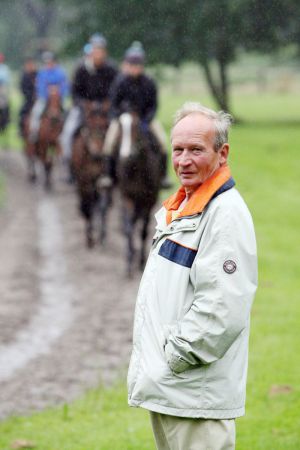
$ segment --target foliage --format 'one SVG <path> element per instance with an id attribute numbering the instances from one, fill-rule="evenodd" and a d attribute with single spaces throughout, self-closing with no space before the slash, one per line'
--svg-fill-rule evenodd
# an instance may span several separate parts
<path id="1" fill-rule="evenodd" d="M 82 0 L 66 0 L 62 3 L 57 0 L 25 0 L 21 3 L 17 0 L 2 0 L 2 13 L 0 19 L 0 36 L 3 48 L 14 65 L 20 60 L 24 54 L 50 47 L 57 51 L 64 51 L 66 55 L 78 54 L 92 33 L 99 31 L 104 33 L 108 39 L 110 51 L 114 58 L 120 59 L 132 41 L 141 40 L 147 50 L 148 64 L 166 63 L 177 66 L 186 61 L 195 61 L 203 66 L 209 89 L 220 108 L 230 110 L 228 67 L 240 49 L 269 52 L 287 44 L 294 43 L 298 46 L 300 55 L 300 3 L 296 0 L 188 0 L 175 0 L 171 1 L 155 0 L 143 2 L 139 0 L 90 0 L 82 6 Z"/>
<path id="2" fill-rule="evenodd" d="M 154 0 L 145 3 L 138 0 L 130 0 L 125 4 L 120 0 L 91 0 L 84 12 L 84 22 L 81 15 L 70 19 L 70 26 L 79 31 L 78 38 L 72 39 L 68 48 L 78 48 L 78 40 L 86 40 L 92 31 L 101 30 L 108 38 L 112 53 L 120 58 L 126 47 L 134 40 L 141 40 L 148 51 L 148 63 L 162 62 L 177 65 L 188 60 L 197 61 L 203 66 L 209 88 L 215 100 L 222 109 L 230 110 L 228 68 L 240 48 L 272 51 L 287 43 L 294 42 L 299 43 L 299 29 L 296 25 L 295 17 L 299 17 L 299 7 L 296 0 L 267 0 L 263 3 L 259 0 L 191 0 L 187 3 L 183 0 L 176 0 L 169 2 Z M 78 4 L 80 0 L 69 0 L 70 5 Z"/>

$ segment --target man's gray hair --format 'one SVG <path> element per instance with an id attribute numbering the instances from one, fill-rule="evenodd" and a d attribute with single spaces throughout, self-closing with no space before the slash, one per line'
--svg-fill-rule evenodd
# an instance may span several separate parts
<path id="1" fill-rule="evenodd" d="M 173 127 L 181 120 L 187 116 L 196 113 L 201 114 L 206 117 L 212 120 L 214 123 L 216 130 L 214 148 L 217 152 L 222 146 L 222 145 L 228 142 L 228 132 L 229 128 L 233 121 L 233 117 L 229 114 L 223 111 L 217 112 L 204 106 L 199 103 L 195 102 L 186 102 L 175 114 Z"/>

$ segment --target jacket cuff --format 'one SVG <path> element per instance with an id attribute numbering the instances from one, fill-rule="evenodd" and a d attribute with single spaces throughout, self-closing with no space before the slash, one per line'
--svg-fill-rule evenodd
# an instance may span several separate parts
<path id="1" fill-rule="evenodd" d="M 172 351 L 172 346 L 169 342 L 165 347 L 165 353 L 167 361 L 167 362 L 171 370 L 175 373 L 179 373 L 183 372 L 189 368 L 190 366 L 191 365 L 180 356 L 179 355 L 175 355 Z"/>

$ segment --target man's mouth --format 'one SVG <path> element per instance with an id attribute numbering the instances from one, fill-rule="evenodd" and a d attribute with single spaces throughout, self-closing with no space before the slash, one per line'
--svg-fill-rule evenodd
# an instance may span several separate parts
<path id="1" fill-rule="evenodd" d="M 186 171 L 184 172 L 180 172 L 179 176 L 180 175 L 181 176 L 194 175 L 194 172 Z"/>

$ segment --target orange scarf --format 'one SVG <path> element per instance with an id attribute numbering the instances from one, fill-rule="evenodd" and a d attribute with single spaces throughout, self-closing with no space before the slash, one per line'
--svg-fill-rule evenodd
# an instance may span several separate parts
<path id="1" fill-rule="evenodd" d="M 177 213 L 179 214 L 174 214 L 178 209 L 187 195 L 183 186 L 175 193 L 165 200 L 163 204 L 167 211 L 167 217 L 166 215 L 167 224 L 170 224 L 174 220 L 186 216 L 197 214 L 203 211 L 206 206 L 214 195 L 231 177 L 231 173 L 228 165 L 222 166 L 196 189 L 182 210 Z"/>

